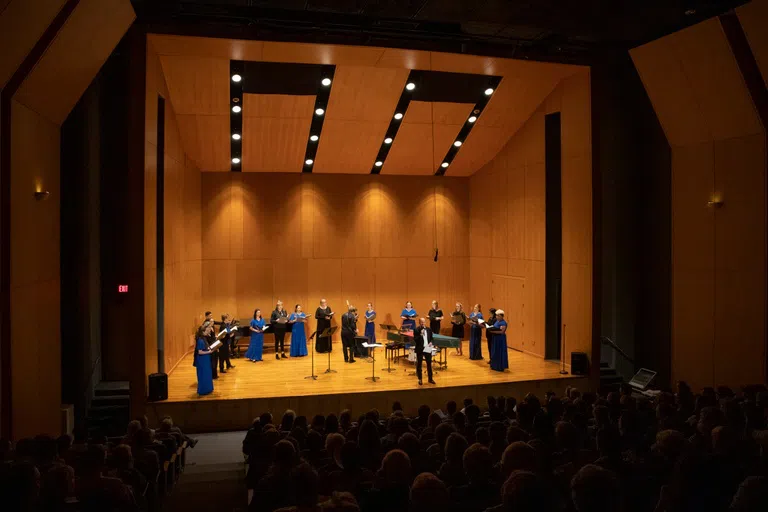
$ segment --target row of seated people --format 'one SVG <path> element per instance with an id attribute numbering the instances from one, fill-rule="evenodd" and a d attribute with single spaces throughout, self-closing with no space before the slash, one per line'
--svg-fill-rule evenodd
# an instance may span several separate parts
<path id="1" fill-rule="evenodd" d="M 374 409 L 354 420 L 350 411 L 307 419 L 288 410 L 278 422 L 267 412 L 254 421 L 242 444 L 248 465 L 249 510 L 253 512 L 334 510 L 446 512 L 593 511 L 663 512 L 732 510 L 737 511 L 768 510 L 768 392 L 764 386 L 750 386 L 737 395 L 725 387 L 694 394 L 685 383 L 679 383 L 675 392 L 663 392 L 656 399 L 636 398 L 626 386 L 621 392 L 584 393 L 572 388 L 561 398 L 550 392 L 541 398 L 531 394 L 518 401 L 509 397 L 489 397 L 484 408 L 467 399 L 460 411 L 454 401 L 438 412 L 422 406 L 415 417 L 408 417 L 397 402 L 386 418 Z"/>
<path id="2" fill-rule="evenodd" d="M 164 418 L 156 430 L 149 428 L 146 416 L 129 423 L 124 437 L 113 439 L 97 434 L 89 436 L 82 429 L 77 429 L 74 436 L 65 435 L 55 438 L 45 435 L 19 440 L 15 445 L 7 440 L 2 440 L 0 450 L 0 509 L 19 511 L 154 511 L 159 509 L 163 495 L 168 491 L 166 476 L 179 451 L 196 443 L 175 426 L 170 417 Z"/>

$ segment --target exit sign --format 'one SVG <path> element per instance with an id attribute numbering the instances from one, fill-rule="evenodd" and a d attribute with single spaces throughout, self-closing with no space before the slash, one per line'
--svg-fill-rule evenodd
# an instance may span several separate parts
<path id="1" fill-rule="evenodd" d="M 127 293 L 128 291 L 128 285 L 118 285 L 118 293 Z"/>

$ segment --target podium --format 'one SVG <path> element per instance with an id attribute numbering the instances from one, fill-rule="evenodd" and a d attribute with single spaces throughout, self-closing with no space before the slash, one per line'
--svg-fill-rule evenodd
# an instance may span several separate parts
<path id="1" fill-rule="evenodd" d="M 324 373 L 337 373 L 337 371 L 331 369 L 331 357 L 332 337 L 338 329 L 338 327 L 329 327 L 324 330 L 319 337 L 326 337 L 329 339 L 328 356 L 328 367 Z"/>
<path id="2" fill-rule="evenodd" d="M 370 380 L 373 382 L 375 382 L 381 378 L 375 376 L 375 349 L 384 346 L 378 343 L 373 343 L 363 342 L 362 345 L 365 348 L 371 350 L 371 358 L 373 359 L 372 366 L 372 377 L 366 377 L 366 380 Z"/>

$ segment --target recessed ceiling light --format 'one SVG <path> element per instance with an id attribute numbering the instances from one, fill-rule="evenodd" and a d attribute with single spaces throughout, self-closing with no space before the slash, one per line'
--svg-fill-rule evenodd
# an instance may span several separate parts
<path id="1" fill-rule="evenodd" d="M 232 163 L 235 164 L 239 164 L 241 160 L 237 157 L 233 157 L 235 158 L 232 158 Z"/>
<path id="2" fill-rule="evenodd" d="M 315 142 L 320 138 L 316 135 L 312 135 L 311 134 L 310 139 L 312 142 Z"/>
<path id="3" fill-rule="evenodd" d="M 240 113 L 242 109 L 240 106 L 236 105 L 232 107 L 232 111 L 235 113 Z"/>
<path id="4" fill-rule="evenodd" d="M 391 144 L 393 141 L 393 139 L 389 137 L 388 137 L 384 139 L 384 143 L 387 144 Z"/>
<path id="5" fill-rule="evenodd" d="M 375 164 L 376 167 L 381 167 L 383 164 L 383 162 L 381 161 L 376 161 Z"/>
<path id="6" fill-rule="evenodd" d="M 241 75 L 237 74 L 233 74 L 235 75 L 232 75 L 232 81 L 236 82 L 240 82 L 242 79 Z"/>
<path id="7" fill-rule="evenodd" d="M 236 140 L 240 140 L 241 139 L 241 135 L 237 133 L 233 133 L 235 134 L 232 134 L 232 139 Z"/>
<path id="8" fill-rule="evenodd" d="M 395 119 L 398 120 L 402 119 L 403 115 L 404 114 L 397 112 L 394 116 Z"/>
<path id="9" fill-rule="evenodd" d="M 493 88 L 487 88 L 484 92 L 486 93 L 484 94 L 488 96 L 492 94 L 493 94 L 494 90 Z"/>
<path id="10" fill-rule="evenodd" d="M 311 165 L 313 164 L 313 160 L 311 159 L 307 159 L 305 162 L 306 165 Z"/>
<path id="11" fill-rule="evenodd" d="M 329 86 L 331 83 L 332 82 L 330 78 L 323 78 L 321 82 L 322 85 L 325 86 Z"/>
<path id="12" fill-rule="evenodd" d="M 468 118 L 468 122 L 470 123 L 474 123 L 477 119 L 477 117 L 475 116 L 471 116 Z"/>
<path id="13" fill-rule="evenodd" d="M 460 147 L 462 145 L 462 141 L 457 140 L 457 141 L 454 142 L 454 146 L 456 147 Z"/>
<path id="14" fill-rule="evenodd" d="M 441 165 L 442 168 L 447 168 L 449 165 L 449 163 L 447 162 L 443 162 Z"/>
<path id="15" fill-rule="evenodd" d="M 410 91 L 414 90 L 416 86 L 415 83 L 411 82 L 409 82 L 408 84 L 407 82 L 406 88 L 409 92 Z"/>
<path id="16" fill-rule="evenodd" d="M 317 108 L 315 111 L 316 115 L 321 116 L 323 115 L 325 111 L 321 108 Z"/>

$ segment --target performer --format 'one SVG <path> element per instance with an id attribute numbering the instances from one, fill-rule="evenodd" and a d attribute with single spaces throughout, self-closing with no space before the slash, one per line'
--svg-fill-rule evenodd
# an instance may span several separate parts
<path id="1" fill-rule="evenodd" d="M 274 333 L 275 341 L 275 353 L 277 361 L 281 359 L 281 353 L 283 358 L 287 357 L 284 350 L 284 342 L 287 326 L 288 315 L 283 306 L 283 301 L 278 300 L 274 311 L 272 312 L 270 321 Z"/>
<path id="2" fill-rule="evenodd" d="M 487 364 L 491 364 L 492 349 L 493 343 L 493 335 L 490 330 L 486 330 L 486 336 L 487 346 L 489 357 Z M 496 314 L 496 308 L 490 308 L 489 310 L 490 316 L 487 322 L 486 322 L 488 326 L 493 326 L 497 319 Z"/>
<path id="3" fill-rule="evenodd" d="M 482 346 L 481 342 L 482 336 L 482 328 L 478 323 L 478 321 L 482 321 L 483 317 L 480 304 L 475 304 L 472 312 L 469 317 L 470 323 L 469 356 L 470 360 L 483 360 L 482 351 Z"/>
<path id="4" fill-rule="evenodd" d="M 495 313 L 497 319 L 493 326 L 492 332 L 493 336 L 493 342 L 491 356 L 491 369 L 495 371 L 503 371 L 509 367 L 508 362 L 508 356 L 506 336 L 507 323 L 504 318 L 504 311 L 498 308 Z"/>
<path id="5" fill-rule="evenodd" d="M 368 302 L 365 314 L 365 318 L 366 320 L 364 334 L 368 339 L 368 343 L 371 344 L 376 343 L 376 332 L 375 325 L 376 313 L 373 307 L 372 303 Z"/>
<path id="6" fill-rule="evenodd" d="M 412 304 L 409 300 L 405 305 L 405 307 L 401 313 L 401 319 L 403 319 L 402 326 L 402 330 L 414 330 L 416 326 L 415 318 L 419 315 L 417 313 L 413 308 Z"/>
<path id="7" fill-rule="evenodd" d="M 245 358 L 253 362 L 262 361 L 265 321 L 262 316 L 261 310 L 257 308 L 254 312 L 253 318 L 250 323 L 250 343 L 245 355 Z"/>
<path id="8" fill-rule="evenodd" d="M 349 311 L 342 316 L 342 337 L 343 353 L 345 362 L 354 363 L 356 362 L 354 355 L 354 339 L 357 334 L 357 309 L 353 306 L 349 306 L 348 310 Z"/>
<path id="9" fill-rule="evenodd" d="M 433 333 L 431 329 L 426 326 L 426 318 L 419 318 L 419 325 L 414 332 L 414 347 L 417 358 L 416 368 L 418 380 L 418 384 L 422 386 L 422 360 L 426 360 L 428 383 L 432 384 L 436 384 L 433 378 L 432 367 Z"/>
<path id="10" fill-rule="evenodd" d="M 440 309 L 436 300 L 433 300 L 428 314 L 430 322 L 430 328 L 433 333 L 440 334 L 441 325 L 441 321 L 444 317 L 442 310 Z"/>
<path id="11" fill-rule="evenodd" d="M 210 350 L 207 340 L 213 330 L 213 324 L 207 322 L 198 329 L 195 354 L 196 355 L 195 362 L 198 383 L 197 388 L 197 392 L 199 396 L 207 395 L 213 392 L 214 389 L 212 375 L 211 354 L 214 352 Z"/>
<path id="12" fill-rule="evenodd" d="M 331 337 L 320 337 L 320 334 L 326 329 L 331 327 L 331 320 L 334 314 L 335 314 L 327 304 L 326 299 L 322 299 L 319 306 L 316 311 L 315 316 L 317 320 L 316 331 L 316 352 L 321 353 L 332 351 L 332 342 Z"/>
<path id="13" fill-rule="evenodd" d="M 452 329 L 452 337 L 459 338 L 460 341 L 455 355 L 463 356 L 463 341 L 465 326 L 467 319 L 465 312 L 463 310 L 463 305 L 458 301 L 455 306 L 455 311 L 451 313 Z"/>
<path id="14" fill-rule="evenodd" d="M 209 334 L 207 336 L 207 341 L 209 346 L 216 341 L 215 325 L 212 314 L 209 310 L 206 314 L 206 320 L 203 324 L 203 326 L 210 326 Z M 212 379 L 218 379 L 218 373 L 217 373 L 219 353 L 218 349 L 214 349 L 211 355 L 210 360 L 211 365 L 212 369 Z"/>
<path id="15" fill-rule="evenodd" d="M 291 333 L 290 356 L 293 357 L 302 357 L 308 355 L 307 346 L 306 330 L 305 327 L 306 321 L 309 316 L 303 313 L 301 304 L 296 304 L 294 313 L 291 314 L 288 321 L 293 324 Z"/>
<path id="16" fill-rule="evenodd" d="M 234 340 L 234 335 L 237 329 L 233 329 L 231 316 L 228 314 L 223 314 L 221 318 L 222 318 L 221 328 L 224 333 L 219 337 L 222 345 L 219 351 L 219 373 L 228 373 L 225 369 L 225 362 L 226 364 L 226 370 L 236 367 L 230 363 L 230 350 Z"/>

